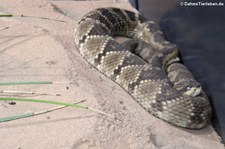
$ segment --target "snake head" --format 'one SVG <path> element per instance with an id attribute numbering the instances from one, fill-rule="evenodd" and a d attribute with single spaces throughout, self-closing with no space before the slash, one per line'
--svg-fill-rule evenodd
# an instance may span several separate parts
<path id="1" fill-rule="evenodd" d="M 190 96 L 194 97 L 200 95 L 202 91 L 202 88 L 200 84 L 195 80 L 189 79 L 191 80 L 179 80 L 179 81 L 175 83 L 173 87 L 180 91 L 181 92 L 188 96 Z"/>
<path id="2" fill-rule="evenodd" d="M 185 89 L 187 90 L 184 92 L 185 95 L 194 97 L 199 95 L 200 94 L 202 90 L 201 86 L 189 86 Z"/>

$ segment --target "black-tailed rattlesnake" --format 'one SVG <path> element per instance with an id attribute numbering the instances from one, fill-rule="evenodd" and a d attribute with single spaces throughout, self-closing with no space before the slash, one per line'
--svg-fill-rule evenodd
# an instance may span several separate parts
<path id="1" fill-rule="evenodd" d="M 173 79 L 173 75 L 177 73 L 176 67 L 181 68 L 178 64 L 172 62 L 178 57 L 178 50 L 176 46 L 166 40 L 159 27 L 154 22 L 147 19 L 140 14 L 125 10 L 116 8 L 101 8 L 90 12 L 79 21 L 75 31 L 75 42 L 80 51 L 81 55 L 93 66 L 98 70 L 117 83 L 133 96 L 134 98 L 139 104 L 153 115 L 170 123 L 181 127 L 197 129 L 205 126 L 209 123 L 211 116 L 211 108 L 208 99 L 203 96 L 199 96 L 193 95 L 194 97 L 185 94 L 187 90 L 178 89 L 179 85 L 175 86 L 177 80 Z M 147 58 L 142 58 L 140 53 L 144 51 L 137 53 L 119 44 L 114 38 L 116 36 L 123 36 L 135 39 L 149 45 L 149 46 L 144 47 L 151 52 L 147 52 L 151 56 Z M 183 80 L 184 82 L 188 82 L 190 80 Z"/>

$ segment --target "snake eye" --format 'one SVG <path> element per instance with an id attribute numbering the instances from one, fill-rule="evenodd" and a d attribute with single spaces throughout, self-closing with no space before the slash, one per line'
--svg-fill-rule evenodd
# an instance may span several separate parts
<path id="1" fill-rule="evenodd" d="M 191 90 L 191 86 L 190 88 L 188 85 L 187 90 Z"/>

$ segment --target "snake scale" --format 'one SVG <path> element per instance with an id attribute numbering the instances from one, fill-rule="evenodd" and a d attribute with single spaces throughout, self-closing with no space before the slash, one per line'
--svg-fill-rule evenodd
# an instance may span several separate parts
<path id="1" fill-rule="evenodd" d="M 118 84 L 123 88 L 145 109 L 153 115 L 171 124 L 185 128 L 198 129 L 205 127 L 210 122 L 211 116 L 211 108 L 207 97 L 196 94 L 197 95 L 188 92 L 193 89 L 201 91 L 198 87 L 194 86 L 187 88 L 181 85 L 186 83 L 189 87 L 193 81 L 196 85 L 196 82 L 191 75 L 186 75 L 188 79 L 184 79 L 181 70 L 185 70 L 185 68 L 180 67 L 178 63 L 173 61 L 178 57 L 178 50 L 177 46 L 167 41 L 159 26 L 138 13 L 132 12 L 127 10 L 116 8 L 99 8 L 88 13 L 79 21 L 75 29 L 75 43 L 84 59 L 102 73 Z M 137 45 L 144 43 L 142 48 L 130 49 L 129 46 L 123 46 L 115 40 L 115 36 L 124 36 L 139 41 Z M 175 80 L 180 77 L 180 83 Z"/>

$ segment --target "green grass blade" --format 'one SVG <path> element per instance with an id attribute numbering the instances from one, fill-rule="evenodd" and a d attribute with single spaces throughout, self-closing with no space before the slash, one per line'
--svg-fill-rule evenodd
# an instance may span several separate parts
<path id="1" fill-rule="evenodd" d="M 61 22 L 67 22 L 65 21 L 52 18 L 41 17 L 37 16 L 32 16 L 24 15 L 20 15 L 6 14 L 0 14 L 0 17 L 23 17 L 36 18 L 40 19 L 51 20 Z"/>
<path id="2" fill-rule="evenodd" d="M 52 84 L 54 83 L 50 81 L 46 81 L 34 82 L 30 81 L 32 82 L 6 82 L 0 83 L 0 86 L 16 85 L 31 85 L 34 84 L 32 85 L 37 84 Z"/>
<path id="3" fill-rule="evenodd" d="M 10 14 L 0 14 L 0 17 L 12 17 L 14 15 Z"/>
<path id="4" fill-rule="evenodd" d="M 6 98 L 2 97 L 4 98 L 0 98 L 0 101 L 15 101 L 28 102 L 43 103 L 49 104 L 62 105 L 69 107 L 78 108 L 84 109 L 88 109 L 88 107 L 86 106 L 76 104 L 72 104 L 63 102 L 51 101 L 47 100 L 35 99 L 19 98 Z"/>
<path id="5" fill-rule="evenodd" d="M 57 110 L 64 108 L 68 107 L 67 106 L 61 105 L 50 109 L 44 110 L 37 112 L 31 112 L 23 114 L 13 115 L 15 116 L 4 117 L 0 118 L 0 123 L 3 122 L 13 121 L 14 120 L 26 118 L 39 115 L 51 112 Z M 86 100 L 82 100 L 82 101 L 74 103 L 72 104 L 77 104 L 85 101 Z"/>
<path id="6" fill-rule="evenodd" d="M 34 115 L 34 113 L 25 113 L 27 114 L 23 114 L 12 116 L 0 118 L 0 123 L 3 122 L 5 122 L 19 119 L 30 117 Z"/>

